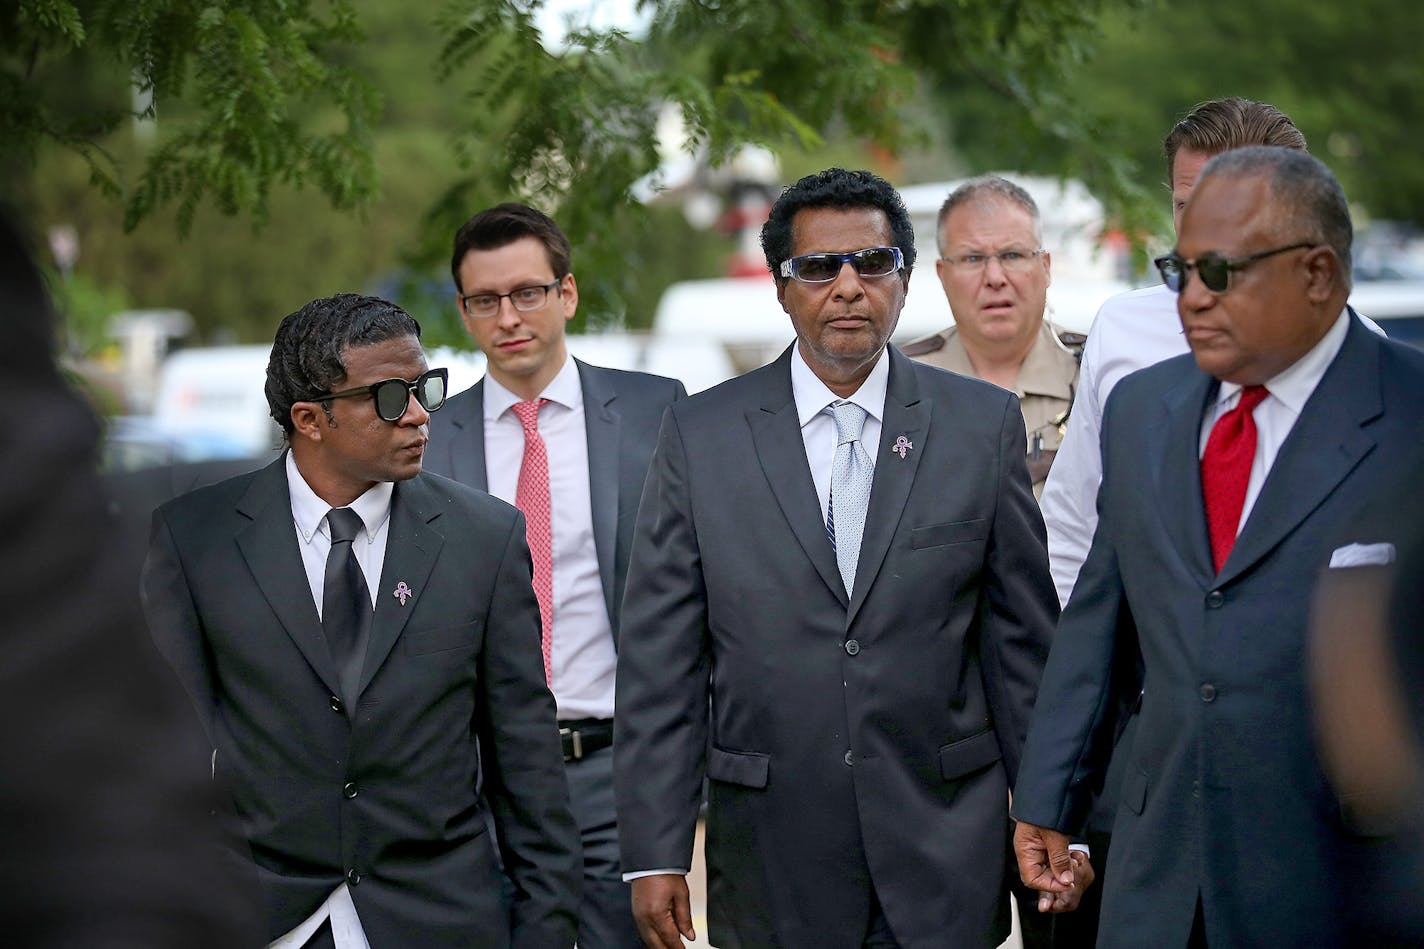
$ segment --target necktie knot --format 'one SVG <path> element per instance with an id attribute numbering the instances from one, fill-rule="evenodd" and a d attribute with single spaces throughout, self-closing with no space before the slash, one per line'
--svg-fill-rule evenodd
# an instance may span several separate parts
<path id="1" fill-rule="evenodd" d="M 867 415 L 867 411 L 849 400 L 832 403 L 831 407 L 837 431 L 837 444 L 842 445 L 859 440 Z"/>
<path id="2" fill-rule="evenodd" d="M 359 514 L 348 507 L 330 509 L 327 515 L 328 527 L 331 537 L 332 544 L 352 542 L 363 526 L 363 522 Z"/>
<path id="3" fill-rule="evenodd" d="M 542 398 L 533 400 L 521 401 L 514 404 L 512 410 L 520 422 L 526 434 L 532 432 L 537 432 L 538 415 L 541 407 L 549 400 Z"/>
<path id="4" fill-rule="evenodd" d="M 1264 385 L 1251 385 L 1242 388 L 1237 406 L 1241 411 L 1250 413 L 1270 394 Z"/>

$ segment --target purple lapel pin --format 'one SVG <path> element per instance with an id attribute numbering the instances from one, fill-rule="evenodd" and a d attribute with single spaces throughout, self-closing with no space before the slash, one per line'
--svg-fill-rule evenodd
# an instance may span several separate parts
<path id="1" fill-rule="evenodd" d="M 892 449 L 902 459 L 906 458 L 908 451 L 912 450 L 914 446 L 907 436 L 902 434 L 897 437 Z"/>
<path id="2" fill-rule="evenodd" d="M 414 591 L 403 580 L 398 582 L 397 586 L 393 592 L 393 594 L 400 602 L 402 606 L 406 606 L 407 599 L 414 595 Z"/>

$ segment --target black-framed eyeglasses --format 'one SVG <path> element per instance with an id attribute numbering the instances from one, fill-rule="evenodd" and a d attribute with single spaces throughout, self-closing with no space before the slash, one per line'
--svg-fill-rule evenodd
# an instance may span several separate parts
<path id="1" fill-rule="evenodd" d="M 522 312 L 534 311 L 545 304 L 549 292 L 560 286 L 562 277 L 548 284 L 517 288 L 507 293 L 500 294 L 483 291 L 461 296 L 460 300 L 466 314 L 474 318 L 485 318 L 497 316 L 501 300 L 508 298 L 515 309 Z"/>
<path id="2" fill-rule="evenodd" d="M 403 417 L 408 407 L 410 395 L 414 394 L 417 401 L 427 412 L 434 412 L 443 406 L 448 386 L 448 370 L 442 367 L 429 370 L 413 381 L 397 378 L 386 379 L 369 385 L 314 396 L 302 401 L 321 402 L 333 399 L 368 395 L 373 398 L 378 416 L 386 422 L 397 422 Z"/>
<path id="3" fill-rule="evenodd" d="M 1223 293 L 1228 290 L 1231 273 L 1245 269 L 1255 262 L 1293 250 L 1319 246 L 1314 242 L 1299 242 L 1235 258 L 1228 258 L 1211 252 L 1191 261 L 1181 257 L 1175 251 L 1154 260 L 1163 282 L 1171 291 L 1180 293 L 1188 281 L 1191 270 L 1196 271 L 1207 289 L 1215 293 Z"/>
<path id="4" fill-rule="evenodd" d="M 784 278 L 790 278 L 809 283 L 823 283 L 835 280 L 844 264 L 849 263 L 859 276 L 865 278 L 884 277 L 903 269 L 903 255 L 899 247 L 872 247 L 845 254 L 817 253 L 793 257 L 783 261 L 780 266 L 780 275 Z"/>

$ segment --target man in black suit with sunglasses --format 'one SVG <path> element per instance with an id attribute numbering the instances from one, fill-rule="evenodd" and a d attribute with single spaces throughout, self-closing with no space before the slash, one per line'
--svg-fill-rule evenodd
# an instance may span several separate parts
<path id="1" fill-rule="evenodd" d="M 265 393 L 290 449 L 268 467 L 183 496 L 157 511 L 142 592 L 153 636 L 191 696 L 213 748 L 213 772 L 231 798 L 237 842 L 233 857 L 252 860 L 266 906 L 265 937 L 284 946 L 551 947 L 574 942 L 578 847 L 539 650 L 539 618 L 522 515 L 487 495 L 421 472 L 430 414 L 445 401 L 445 370 L 428 370 L 414 319 L 392 303 L 351 293 L 314 301 L 281 322 L 269 363 Z M 483 802 L 488 802 L 515 902 L 508 913 Z"/>

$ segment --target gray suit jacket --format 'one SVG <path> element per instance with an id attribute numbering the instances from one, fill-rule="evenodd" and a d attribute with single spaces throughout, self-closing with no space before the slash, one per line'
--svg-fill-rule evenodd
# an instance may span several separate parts
<path id="1" fill-rule="evenodd" d="M 672 406 L 667 414 L 640 510 L 625 601 L 618 681 L 615 759 L 623 864 L 628 871 L 689 866 L 704 774 L 710 779 L 707 827 L 710 941 L 727 949 L 757 946 L 859 949 L 875 893 L 902 947 L 995 946 L 1009 933 L 1004 878 L 1009 793 L 1057 606 L 1047 567 L 1043 527 L 1025 466 L 1022 416 L 1011 392 L 908 360 L 892 348 L 881 444 L 867 446 L 877 461 L 854 591 L 844 590 L 808 465 L 790 381 L 790 348 L 777 362 Z M 892 447 L 901 435 L 912 445 L 902 458 Z"/>
<path id="2" fill-rule="evenodd" d="M 1205 407 L 1218 387 L 1187 355 L 1145 369 L 1119 383 L 1109 401 L 1104 424 L 1104 473 L 1097 535 L 1055 639 L 1015 796 L 1015 817 L 1070 832 L 1080 826 L 1109 741 L 1104 712 L 1115 704 L 1113 659 L 1141 654 L 1146 689 L 1134 738 L 1117 749 L 1126 759 L 1103 903 L 1100 946 L 1185 945 L 1200 893 L 1209 945 L 1340 945 L 1339 813 L 1315 752 L 1303 663 L 1311 586 L 1348 517 L 1417 451 L 1424 434 L 1419 408 L 1424 402 L 1424 354 L 1378 337 L 1353 318 L 1344 343 L 1287 438 L 1223 569 L 1216 574 L 1209 553 L 1199 469 L 1199 431 Z"/>
<path id="3" fill-rule="evenodd" d="M 576 359 L 584 400 L 593 527 L 601 579 L 616 646 L 618 636 L 620 608 L 635 516 L 663 411 L 671 403 L 687 396 L 682 383 L 671 378 L 593 366 Z M 424 469 L 483 490 L 488 488 L 484 433 L 483 380 L 451 398 L 432 418 Z"/>
<path id="4" fill-rule="evenodd" d="M 573 943 L 579 878 L 577 833 L 569 808 L 553 712 L 537 644 L 538 615 L 522 516 L 508 505 L 445 479 L 423 474 L 395 485 L 384 565 L 356 709 L 346 707 L 297 546 L 283 458 L 262 469 L 180 497 L 157 510 L 142 592 L 152 634 L 193 700 L 213 746 L 216 775 L 231 794 L 236 820 L 266 900 L 266 938 L 276 938 L 306 917 L 345 879 L 371 944 L 464 947 L 546 947 Z M 511 928 L 477 783 L 482 780 L 515 894 Z M 414 593 L 403 602 L 393 593 L 401 582 Z"/>

